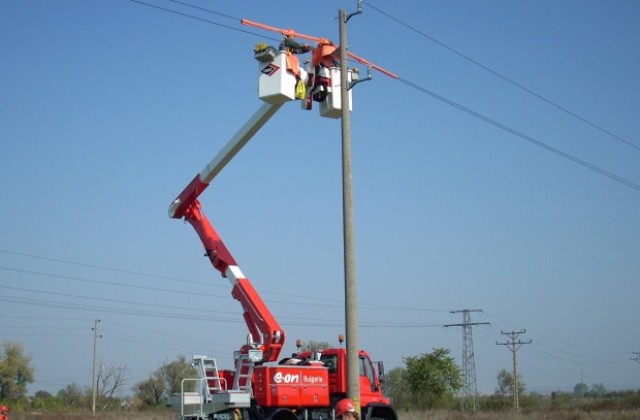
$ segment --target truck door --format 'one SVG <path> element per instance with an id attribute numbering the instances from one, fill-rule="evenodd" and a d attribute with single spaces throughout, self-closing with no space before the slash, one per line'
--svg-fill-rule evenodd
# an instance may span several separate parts
<path id="1" fill-rule="evenodd" d="M 361 354 L 359 358 L 360 384 L 361 402 L 364 406 L 369 401 L 379 399 L 380 390 L 376 380 L 376 375 L 371 360 L 367 357 Z"/>

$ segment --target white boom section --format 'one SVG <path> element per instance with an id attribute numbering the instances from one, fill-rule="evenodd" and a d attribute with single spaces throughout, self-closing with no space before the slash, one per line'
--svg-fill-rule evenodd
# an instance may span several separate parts
<path id="1" fill-rule="evenodd" d="M 200 173 L 200 178 L 202 182 L 209 184 L 213 179 L 226 165 L 262 127 L 280 108 L 285 103 L 279 103 L 273 104 L 264 102 L 261 106 L 229 141 L 224 147 Z"/>
<path id="2" fill-rule="evenodd" d="M 186 208 L 190 205 L 229 162 L 282 106 L 286 102 L 270 103 L 265 102 L 260 107 L 205 167 L 197 176 L 171 204 L 169 208 L 169 216 L 173 218 L 181 218 Z"/>

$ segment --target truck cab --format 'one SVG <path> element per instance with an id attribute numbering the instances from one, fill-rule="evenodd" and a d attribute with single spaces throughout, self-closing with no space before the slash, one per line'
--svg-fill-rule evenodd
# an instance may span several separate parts
<path id="1" fill-rule="evenodd" d="M 385 396 L 382 389 L 384 370 L 382 362 L 374 363 L 366 351 L 360 349 L 358 358 L 359 368 L 360 402 L 363 419 L 383 418 L 388 419 L 397 419 L 397 415 L 391 405 L 390 399 Z M 322 349 L 320 352 L 304 351 L 297 354 L 298 359 L 305 361 L 318 358 L 328 370 L 329 390 L 332 406 L 347 396 L 348 383 L 347 378 L 347 356 L 345 348 Z M 319 353 L 319 357 L 315 354 Z"/>

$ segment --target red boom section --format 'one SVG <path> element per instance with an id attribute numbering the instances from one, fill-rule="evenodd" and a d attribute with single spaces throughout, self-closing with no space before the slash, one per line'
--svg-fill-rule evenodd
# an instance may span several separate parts
<path id="1" fill-rule="evenodd" d="M 222 276 L 228 278 L 233 287 L 232 296 L 241 303 L 244 312 L 243 317 L 255 343 L 249 343 L 241 348 L 241 353 L 246 354 L 249 349 L 259 348 L 263 353 L 262 362 L 277 361 L 285 339 L 284 332 L 249 280 L 244 276 L 226 246 L 201 209 L 201 204 L 196 198 L 184 211 L 185 220 L 191 224 L 197 233 L 214 268 L 221 272 Z"/>

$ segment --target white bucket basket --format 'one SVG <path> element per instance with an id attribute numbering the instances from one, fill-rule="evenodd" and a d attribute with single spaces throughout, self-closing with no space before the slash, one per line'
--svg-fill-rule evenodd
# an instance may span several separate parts
<path id="1" fill-rule="evenodd" d="M 320 102 L 320 114 L 322 117 L 333 118 L 341 118 L 341 112 L 342 108 L 341 99 L 341 88 L 340 84 L 341 74 L 340 68 L 333 67 L 329 69 L 330 71 L 330 86 L 328 86 L 328 93 L 325 101 Z M 351 90 L 348 90 L 349 106 L 349 111 L 352 112 L 352 97 Z M 352 77 L 352 71 L 349 69 L 347 77 L 349 83 L 351 83 Z"/>
<path id="2" fill-rule="evenodd" d="M 294 75 L 287 71 L 286 53 L 280 50 L 272 61 L 262 62 L 259 63 L 259 98 L 268 103 L 275 104 L 295 100 L 295 93 L 296 79 Z"/>

